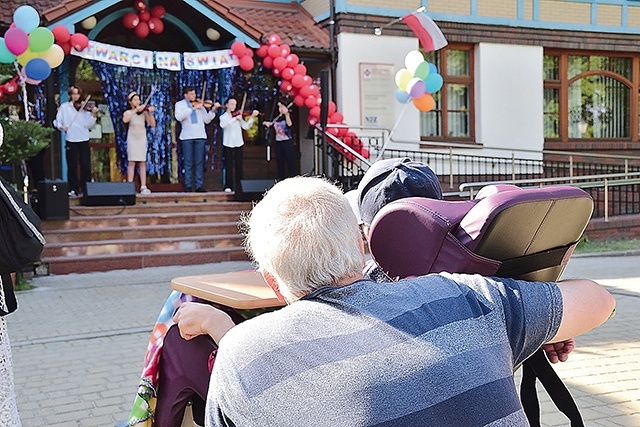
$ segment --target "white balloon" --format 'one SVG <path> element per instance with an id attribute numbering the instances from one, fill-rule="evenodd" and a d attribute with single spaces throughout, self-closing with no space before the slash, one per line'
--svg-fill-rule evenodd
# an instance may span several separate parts
<path id="1" fill-rule="evenodd" d="M 97 20 L 95 16 L 90 16 L 81 22 L 81 26 L 85 29 L 89 30 L 93 29 L 96 25 L 97 24 Z"/>
<path id="2" fill-rule="evenodd" d="M 420 63 L 424 62 L 424 58 L 421 52 L 417 50 L 413 50 L 409 52 L 408 52 L 406 56 L 405 57 L 405 65 L 408 70 L 415 70 L 418 66 Z"/>
<path id="3" fill-rule="evenodd" d="M 207 38 L 213 41 L 215 41 L 219 39 L 221 35 L 220 32 L 213 28 L 209 28 L 206 30 L 206 34 Z"/>

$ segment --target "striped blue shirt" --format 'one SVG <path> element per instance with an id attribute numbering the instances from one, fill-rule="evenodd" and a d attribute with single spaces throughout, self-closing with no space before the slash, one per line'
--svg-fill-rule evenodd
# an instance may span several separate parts
<path id="1" fill-rule="evenodd" d="M 513 377 L 513 369 L 557 333 L 562 316 L 562 297 L 555 283 L 528 282 L 443 273 L 389 283 L 376 283 L 364 279 L 345 287 L 326 287 L 278 311 L 262 315 L 236 326 L 223 338 L 211 378 L 207 407 L 207 426 L 486 426 L 528 426 L 527 421 L 518 397 Z"/>

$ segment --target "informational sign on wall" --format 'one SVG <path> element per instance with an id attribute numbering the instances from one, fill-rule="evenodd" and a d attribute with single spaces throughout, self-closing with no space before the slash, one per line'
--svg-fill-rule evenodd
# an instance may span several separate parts
<path id="1" fill-rule="evenodd" d="M 395 121 L 395 97 L 394 68 L 393 64 L 363 63 L 359 63 L 360 83 L 360 100 L 361 120 L 362 126 L 379 126 L 391 129 Z"/>

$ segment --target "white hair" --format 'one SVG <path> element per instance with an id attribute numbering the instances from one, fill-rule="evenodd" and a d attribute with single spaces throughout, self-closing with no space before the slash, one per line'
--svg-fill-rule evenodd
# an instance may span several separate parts
<path id="1" fill-rule="evenodd" d="M 248 253 L 257 264 L 259 269 L 272 275 L 278 283 L 279 289 L 286 301 L 290 303 L 324 286 L 337 285 L 344 279 L 361 273 L 363 266 L 363 256 L 360 250 L 360 234 L 356 218 L 347 199 L 338 188 L 325 179 L 308 177 L 293 177 L 277 183 L 241 222 L 241 228 L 246 234 L 245 245 Z"/>

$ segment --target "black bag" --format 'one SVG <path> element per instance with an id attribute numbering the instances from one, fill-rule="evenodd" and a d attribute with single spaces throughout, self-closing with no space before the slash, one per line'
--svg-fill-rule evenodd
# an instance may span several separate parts
<path id="1" fill-rule="evenodd" d="M 45 244 L 45 240 L 40 229 L 40 219 L 22 199 L 7 181 L 0 177 L 0 274 L 22 271 L 22 267 L 27 264 L 38 260 Z"/>
<path id="2" fill-rule="evenodd" d="M 0 277 L 0 294 L 3 294 L 4 298 L 4 305 L 0 304 L 0 317 L 2 317 L 13 312 L 17 309 L 17 302 L 14 291 L 13 282 L 10 274 L 2 274 Z"/>

